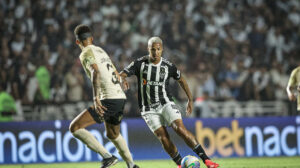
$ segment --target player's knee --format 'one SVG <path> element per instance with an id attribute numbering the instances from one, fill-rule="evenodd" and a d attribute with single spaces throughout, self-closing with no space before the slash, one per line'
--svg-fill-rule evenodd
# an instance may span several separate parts
<path id="1" fill-rule="evenodd" d="M 71 122 L 69 126 L 69 130 L 72 134 L 73 133 L 77 130 L 81 128 L 80 127 L 77 123 L 76 125 L 76 122 Z"/>
<path id="2" fill-rule="evenodd" d="M 119 133 L 115 133 L 108 131 L 106 133 L 107 138 L 112 139 L 116 139 L 119 135 Z"/>
<path id="3" fill-rule="evenodd" d="M 164 144 L 169 142 L 170 141 L 168 136 L 164 135 L 157 135 L 157 138 Z"/>
<path id="4" fill-rule="evenodd" d="M 176 128 L 175 131 L 178 135 L 183 136 L 187 134 L 187 131 L 185 127 L 180 126 Z"/>
<path id="5" fill-rule="evenodd" d="M 168 137 L 164 136 L 166 137 L 159 137 L 160 143 L 161 141 L 162 146 L 167 152 L 168 153 L 172 153 L 173 149 L 174 144 L 173 146 L 171 141 Z"/>

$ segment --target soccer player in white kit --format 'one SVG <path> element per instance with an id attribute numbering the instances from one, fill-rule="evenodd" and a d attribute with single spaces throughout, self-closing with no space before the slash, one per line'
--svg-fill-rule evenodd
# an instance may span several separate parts
<path id="1" fill-rule="evenodd" d="M 107 136 L 117 149 L 120 155 L 126 163 L 128 168 L 140 168 L 134 164 L 132 157 L 125 140 L 120 133 L 120 125 L 123 114 L 123 110 L 126 99 L 126 97 L 120 85 L 119 81 L 120 77 L 110 58 L 102 48 L 93 45 L 93 39 L 91 29 L 86 25 L 78 25 L 74 31 L 76 38 L 76 43 L 82 50 L 79 58 L 84 69 L 87 75 L 91 80 L 93 87 L 93 98 L 94 106 L 90 107 L 79 114 L 71 123 L 69 129 L 71 133 L 85 144 L 92 150 L 101 155 L 103 159 L 101 168 L 107 168 L 115 164 L 118 160 L 115 156 L 110 154 L 96 139 L 90 132 L 84 129 L 92 124 L 104 122 Z"/>
<path id="2" fill-rule="evenodd" d="M 286 90 L 288 95 L 289 100 L 292 101 L 297 101 L 297 111 L 300 111 L 300 66 L 299 66 L 294 69 L 293 70 L 291 73 Z M 299 59 L 298 62 L 300 62 Z"/>

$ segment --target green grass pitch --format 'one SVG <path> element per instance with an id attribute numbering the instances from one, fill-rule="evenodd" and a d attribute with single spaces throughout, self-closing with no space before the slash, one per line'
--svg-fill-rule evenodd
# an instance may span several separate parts
<path id="1" fill-rule="evenodd" d="M 260 158 L 236 158 L 216 159 L 212 159 L 220 164 L 220 168 L 300 168 L 300 157 L 264 157 Z M 93 162 L 81 162 L 79 163 L 70 163 L 48 164 L 36 164 L 14 165 L 0 165 L 0 168 L 99 168 L 101 163 Z M 142 168 L 176 168 L 176 165 L 170 160 L 152 160 L 150 161 L 137 161 L 136 163 Z M 124 162 L 120 162 L 115 165 L 110 168 L 126 168 L 126 164 Z M 206 168 L 205 164 L 201 164 L 201 168 Z"/>

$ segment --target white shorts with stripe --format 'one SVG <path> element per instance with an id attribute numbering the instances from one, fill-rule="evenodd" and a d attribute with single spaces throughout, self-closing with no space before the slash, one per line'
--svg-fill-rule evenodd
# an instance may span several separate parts
<path id="1" fill-rule="evenodd" d="M 178 119 L 182 119 L 182 117 L 179 108 L 175 104 L 173 101 L 162 106 L 161 105 L 155 109 L 151 109 L 150 111 L 142 112 L 141 113 L 142 116 L 145 121 L 152 132 L 163 126 L 170 126 L 172 122 Z"/>

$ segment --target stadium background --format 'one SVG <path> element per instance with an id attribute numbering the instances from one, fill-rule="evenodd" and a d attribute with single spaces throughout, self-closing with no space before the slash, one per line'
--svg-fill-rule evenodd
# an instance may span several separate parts
<path id="1" fill-rule="evenodd" d="M 220 1 L 214 0 L 176 0 L 172 1 L 166 0 L 159 1 L 103 0 L 1 0 L 0 5 L 0 35 L 1 39 L 0 76 L 0 120 L 7 123 L 0 123 L 1 136 L 0 145 L 3 154 L 9 158 L 3 159 L 0 163 L 13 163 L 13 159 L 4 154 L 12 148 L 4 131 L 11 132 L 17 138 L 20 132 L 28 130 L 40 132 L 34 128 L 34 124 L 41 125 L 46 129 L 50 129 L 47 123 L 56 120 L 70 120 L 91 103 L 91 84 L 84 73 L 78 58 L 80 50 L 75 44 L 73 30 L 76 25 L 82 23 L 90 25 L 93 31 L 94 43 L 104 48 L 110 55 L 118 70 L 122 70 L 126 66 L 134 59 L 147 54 L 146 45 L 150 36 L 160 36 L 164 42 L 164 56 L 176 65 L 184 73 L 195 99 L 195 108 L 192 118 L 184 120 L 193 123 L 188 127 L 194 131 L 198 126 L 192 125 L 201 119 L 205 127 L 213 127 L 215 133 L 224 126 L 230 128 L 234 119 L 229 117 L 251 117 L 248 125 L 247 118 L 241 119 L 247 126 L 256 126 L 263 130 L 268 124 L 277 128 L 280 135 L 287 127 L 291 129 L 285 134 L 290 134 L 286 140 L 289 148 L 297 148 L 293 155 L 300 155 L 300 144 L 299 119 L 295 116 L 299 114 L 296 110 L 296 104 L 288 102 L 285 90 L 291 70 L 299 65 L 300 42 L 300 2 L 296 0 L 224 0 Z M 135 78 L 130 78 L 131 88 L 127 93 L 128 99 L 125 109 L 125 117 L 136 118 L 140 116 L 137 104 L 137 96 Z M 171 86 L 176 103 L 183 107 L 186 97 L 177 84 L 173 82 Z M 275 116 L 292 116 L 289 121 L 277 121 Z M 11 123 L 24 130 L 9 130 L 6 124 Z M 215 122 L 226 123 L 218 127 L 208 123 L 212 120 Z M 142 131 L 130 130 L 137 134 L 150 131 L 146 129 Z M 274 156 L 286 155 L 286 153 L 277 151 Z M 271 120 L 269 123 L 263 124 L 262 119 Z M 259 155 L 259 151 L 255 151 L 255 156 L 265 156 L 267 154 Z M 25 144 L 19 137 L 18 143 Z M 131 147 L 135 146 L 133 137 Z M 123 120 L 128 124 L 132 120 Z M 262 139 L 269 139 L 270 134 Z M 162 158 L 167 159 L 167 156 L 162 154 Z M 70 121 L 60 121 L 66 124 Z M 39 133 L 33 135 L 38 137 Z"/>

